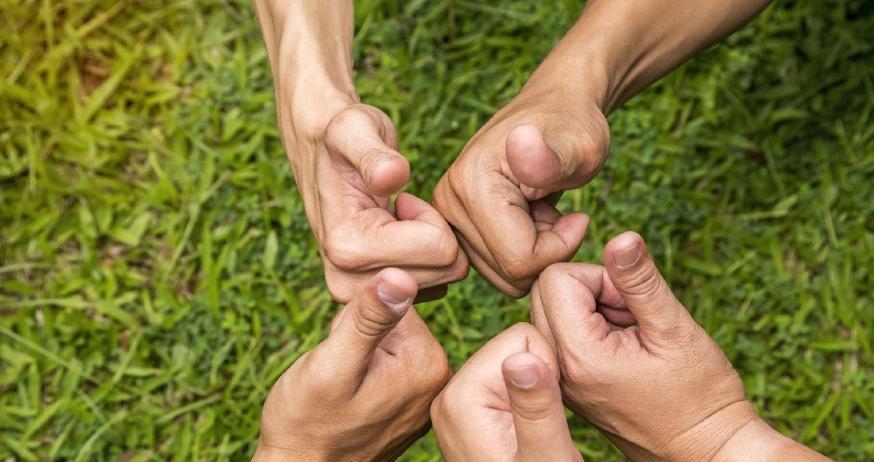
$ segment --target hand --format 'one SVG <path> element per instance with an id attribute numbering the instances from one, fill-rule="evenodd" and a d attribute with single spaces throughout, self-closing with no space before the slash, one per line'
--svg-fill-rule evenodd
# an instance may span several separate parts
<path id="1" fill-rule="evenodd" d="M 265 403 L 261 419 L 261 433 L 255 457 L 257 461 L 284 460 L 335 461 L 392 460 L 428 430 L 430 404 L 449 378 L 450 370 L 445 353 L 411 305 L 416 293 L 416 282 L 405 272 L 395 269 L 385 269 L 370 280 L 356 297 L 336 316 L 329 338 L 299 358 L 275 383 Z"/>
<path id="2" fill-rule="evenodd" d="M 610 137 L 606 116 L 634 95 L 697 52 L 739 28 L 762 10 L 770 0 L 715 0 L 702 7 L 699 0 L 654 0 L 642 3 L 590 0 L 578 21 L 541 64 L 518 95 L 477 132 L 440 181 L 434 193 L 434 205 L 456 229 L 461 244 L 476 269 L 503 293 L 518 297 L 526 294 L 537 275 L 550 264 L 571 259 L 581 241 L 588 220 L 580 214 L 560 215 L 553 206 L 561 191 L 584 185 L 599 171 L 608 153 Z"/>
<path id="3" fill-rule="evenodd" d="M 549 267 L 539 278 L 532 291 L 532 318 L 535 326 L 556 348 L 562 377 L 561 382 L 566 405 L 599 427 L 631 460 L 819 460 L 821 456 L 781 436 L 760 419 L 745 394 L 741 379 L 718 346 L 696 322 L 673 294 L 651 259 L 641 238 L 636 233 L 624 233 L 608 243 L 604 252 L 605 267 L 583 264 L 559 264 Z M 611 317 L 623 318 L 621 323 L 610 322 Z M 623 327 L 636 320 L 637 326 Z"/>
<path id="4" fill-rule="evenodd" d="M 468 272 L 468 262 L 447 223 L 429 204 L 409 194 L 399 194 L 393 208 L 389 197 L 401 190 L 408 181 L 410 168 L 406 159 L 397 152 L 397 135 L 390 119 L 380 110 L 360 103 L 352 78 L 353 2 L 342 0 L 254 0 L 273 72 L 281 137 L 288 155 L 310 224 L 316 237 L 323 260 L 328 289 L 336 301 L 347 302 L 380 270 L 387 267 L 399 267 L 408 271 L 421 288 L 432 288 L 419 293 L 420 300 L 438 298 L 445 293 L 447 283 L 463 279 Z"/>
<path id="5" fill-rule="evenodd" d="M 317 238 L 324 263 L 328 288 L 336 301 L 347 301 L 380 269 L 391 266 L 405 269 L 422 288 L 434 288 L 420 294 L 420 301 L 441 297 L 445 292 L 447 283 L 462 279 L 467 275 L 468 262 L 446 221 L 432 206 L 413 195 L 401 193 L 391 209 L 389 196 L 403 188 L 409 178 L 409 164 L 396 150 L 397 140 L 393 125 L 384 113 L 370 106 L 355 104 L 347 107 L 333 116 L 321 136 L 298 139 L 290 136 L 285 146 L 299 161 L 295 163 L 295 173 L 310 223 Z"/>
<path id="6" fill-rule="evenodd" d="M 572 443 L 558 385 L 558 371 L 553 350 L 536 330 L 529 324 L 517 324 L 492 339 L 475 354 L 452 379 L 431 405 L 431 415 L 440 450 L 447 461 L 582 461 L 582 457 Z"/>
<path id="7" fill-rule="evenodd" d="M 515 297 L 526 295 L 537 275 L 550 264 L 570 259 L 580 246 L 589 218 L 580 213 L 560 214 L 554 205 L 564 190 L 578 187 L 588 182 L 600 169 L 608 152 L 610 139 L 607 121 L 595 101 L 588 101 L 552 82 L 554 73 L 538 70 L 519 95 L 498 113 L 474 136 L 439 182 L 433 194 L 433 204 L 455 228 L 461 245 L 477 270 L 503 293 Z"/>

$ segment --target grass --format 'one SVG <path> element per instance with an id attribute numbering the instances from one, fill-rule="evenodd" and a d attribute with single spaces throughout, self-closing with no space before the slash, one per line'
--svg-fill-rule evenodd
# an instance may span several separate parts
<path id="1" fill-rule="evenodd" d="M 277 136 L 271 79 L 257 25 L 247 0 L 136 2 L 121 0 L 0 0 L 0 301 L 0 460 L 146 461 L 245 460 L 254 450 L 262 401 L 274 379 L 301 354 L 319 342 L 335 309 L 322 282 L 321 264 Z M 615 142 L 606 168 L 590 186 L 566 194 L 561 207 L 590 212 L 594 225 L 576 259 L 597 262 L 603 243 L 623 229 L 639 230 L 647 239 L 675 290 L 741 371 L 753 401 L 768 420 L 787 435 L 843 461 L 874 459 L 874 125 L 874 5 L 862 0 L 784 1 L 772 6 L 748 28 L 684 66 L 610 117 Z M 363 0 L 357 8 L 356 77 L 363 100 L 387 110 L 399 128 L 400 145 L 415 169 L 408 190 L 426 197 L 462 145 L 514 92 L 581 10 L 575 1 L 502 2 Z M 508 301 L 473 273 L 444 299 L 418 307 L 456 365 L 507 325 L 527 318 L 527 300 Z M 574 439 L 589 460 L 621 460 L 619 453 L 587 423 L 572 419 Z M 408 450 L 405 461 L 439 459 L 432 435 Z"/>

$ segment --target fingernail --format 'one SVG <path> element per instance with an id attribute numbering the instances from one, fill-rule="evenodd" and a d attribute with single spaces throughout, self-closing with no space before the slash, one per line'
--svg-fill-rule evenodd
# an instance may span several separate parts
<path id="1" fill-rule="evenodd" d="M 386 281 L 381 281 L 377 288 L 377 294 L 381 302 L 382 302 L 396 313 L 401 314 L 407 310 L 412 303 L 412 299 L 405 290 Z"/>
<path id="2" fill-rule="evenodd" d="M 629 268 L 630 267 L 637 263 L 641 256 L 641 251 L 639 242 L 635 241 L 630 245 L 619 249 L 613 253 L 614 263 L 621 269 Z"/>
<path id="3" fill-rule="evenodd" d="M 510 369 L 507 370 L 511 383 L 515 386 L 522 389 L 529 389 L 533 387 L 537 384 L 539 377 L 538 371 L 536 367 L 524 367 L 526 368 Z"/>

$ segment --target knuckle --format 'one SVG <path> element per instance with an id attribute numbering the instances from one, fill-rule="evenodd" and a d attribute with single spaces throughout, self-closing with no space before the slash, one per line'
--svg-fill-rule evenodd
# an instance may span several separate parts
<path id="1" fill-rule="evenodd" d="M 556 263 L 550 265 L 543 270 L 538 277 L 538 282 L 544 285 L 549 285 L 564 277 L 567 272 L 566 268 L 565 263 Z"/>
<path id="2" fill-rule="evenodd" d="M 536 328 L 528 322 L 517 322 L 506 330 L 514 335 L 523 335 L 530 334 L 536 332 Z"/>
<path id="3" fill-rule="evenodd" d="M 432 197 L 432 205 L 440 214 L 446 222 L 452 224 L 460 214 L 464 212 L 463 205 L 458 198 L 448 179 L 450 175 L 447 173 L 438 183 L 433 192 Z"/>
<path id="4" fill-rule="evenodd" d="M 349 110 L 343 110 L 334 115 L 334 116 L 329 122 L 324 131 L 324 142 L 330 147 L 335 146 L 338 140 L 342 138 L 347 130 L 349 115 Z"/>
<path id="5" fill-rule="evenodd" d="M 445 386 L 451 375 L 451 371 L 445 353 L 443 353 L 441 348 L 441 354 L 437 357 L 433 358 L 429 366 L 424 373 L 423 381 L 425 390 L 429 390 L 432 395 L 438 393 Z"/>
<path id="6" fill-rule="evenodd" d="M 666 328 L 662 329 L 659 334 L 666 344 L 676 346 L 680 352 L 690 360 L 695 361 L 695 358 L 700 358 L 699 354 L 700 350 L 695 346 L 700 345 L 704 342 L 712 341 L 703 329 L 695 323 L 690 324 L 681 322 L 676 322 L 671 324 Z M 722 352 L 718 348 L 716 351 Z"/>
<path id="7" fill-rule="evenodd" d="M 540 334 L 535 327 L 531 324 L 527 322 L 519 322 L 508 328 L 504 333 L 510 337 L 522 338 L 526 339 L 529 344 L 530 340 L 535 337 L 540 336 Z"/>
<path id="8" fill-rule="evenodd" d="M 446 422 L 465 415 L 465 411 L 469 409 L 468 403 L 466 398 L 469 394 L 464 392 L 451 384 L 443 390 L 435 401 L 439 401 L 438 408 L 438 413 Z"/>
<path id="9" fill-rule="evenodd" d="M 448 206 L 449 202 L 446 191 L 445 180 L 441 179 L 436 186 L 432 194 L 432 206 L 441 213 L 445 217 L 448 210 Z"/>
<path id="10" fill-rule="evenodd" d="M 569 117 L 564 120 L 564 133 L 572 135 L 564 137 L 562 146 L 555 146 L 560 159 L 576 159 L 580 180 L 589 179 L 603 167 L 609 147 L 609 128 L 605 120 L 590 118 Z"/>
<path id="11" fill-rule="evenodd" d="M 353 320 L 357 331 L 363 335 L 369 337 L 377 337 L 381 335 L 392 328 L 397 321 L 387 310 L 370 303 L 358 307 L 354 312 Z"/>
<path id="12" fill-rule="evenodd" d="M 582 167 L 588 171 L 593 172 L 601 168 L 604 161 L 606 148 L 603 143 L 590 134 L 576 138 L 576 144 L 574 148 L 581 161 Z"/>
<path id="13" fill-rule="evenodd" d="M 454 271 L 451 275 L 452 280 L 448 282 L 462 281 L 468 276 L 470 268 L 469 262 L 466 257 L 465 257 L 463 262 L 459 263 Z"/>
<path id="14" fill-rule="evenodd" d="M 517 281 L 506 281 L 508 285 L 501 290 L 508 296 L 515 299 L 521 298 L 528 294 L 530 290 L 530 286 L 531 282 Z"/>
<path id="15" fill-rule="evenodd" d="M 332 117 L 328 125 L 328 133 L 332 130 L 339 130 L 341 131 L 345 129 L 350 125 L 362 121 L 362 114 L 359 108 L 354 107 L 350 107 L 340 111 Z"/>
<path id="16" fill-rule="evenodd" d="M 621 278 L 621 282 L 624 287 L 624 291 L 631 295 L 642 297 L 649 297 L 660 293 L 663 289 L 664 282 L 659 273 L 657 267 L 653 264 L 649 263 L 644 265 L 636 271 Z"/>
<path id="17" fill-rule="evenodd" d="M 534 423 L 542 422 L 551 418 L 555 412 L 548 398 L 542 397 L 532 397 L 529 399 L 513 402 L 513 406 L 516 410 L 516 414 L 529 422 Z"/>
<path id="18" fill-rule="evenodd" d="M 537 273 L 535 266 L 534 268 L 531 263 L 515 256 L 511 256 L 509 257 L 504 257 L 500 263 L 499 263 L 507 276 L 512 282 L 514 287 L 519 288 L 525 287 L 526 289 L 529 288 L 531 283 L 525 284 L 521 283 L 530 278 Z"/>
<path id="19" fill-rule="evenodd" d="M 445 232 L 441 231 L 434 244 L 433 256 L 437 264 L 443 266 L 450 266 L 457 260 L 459 253 L 459 247 L 454 235 L 448 231 Z"/>
<path id="20" fill-rule="evenodd" d="M 325 238 L 323 249 L 325 256 L 332 264 L 341 269 L 348 271 L 360 271 L 367 265 L 368 260 L 360 246 L 344 231 L 345 227 L 339 227 L 334 230 L 329 230 Z"/>
<path id="21" fill-rule="evenodd" d="M 395 157 L 376 147 L 371 147 L 364 150 L 357 159 L 359 170 L 364 173 L 369 172 L 382 161 L 391 157 Z"/>
<path id="22" fill-rule="evenodd" d="M 452 165 L 445 175 L 445 177 L 448 187 L 456 194 L 460 197 L 463 195 L 464 189 L 467 183 L 467 179 L 464 170 L 461 166 Z"/>

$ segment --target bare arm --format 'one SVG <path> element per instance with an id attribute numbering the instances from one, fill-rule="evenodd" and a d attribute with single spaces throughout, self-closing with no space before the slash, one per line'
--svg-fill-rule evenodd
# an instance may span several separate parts
<path id="1" fill-rule="evenodd" d="M 420 300 L 438 298 L 445 293 L 447 283 L 465 278 L 469 264 L 447 223 L 429 204 L 410 194 L 401 193 L 392 207 L 391 196 L 402 190 L 409 178 L 410 165 L 398 151 L 396 131 L 389 117 L 377 108 L 360 103 L 353 81 L 352 47 L 354 32 L 353 0 L 254 0 L 270 61 L 276 90 L 277 114 L 282 141 L 323 260 L 328 290 L 337 301 L 347 302 L 381 269 L 392 267 L 407 269 L 421 289 Z"/>
<path id="2" fill-rule="evenodd" d="M 630 98 L 689 58 L 737 30 L 755 17 L 769 4 L 771 0 L 723 0 L 703 2 L 699 0 L 590 0 L 579 20 L 555 49 L 538 72 L 554 70 L 576 81 L 587 80 L 582 86 L 598 90 L 595 96 L 605 113 L 611 112 Z M 597 88 L 588 83 L 594 78 Z"/>
<path id="3" fill-rule="evenodd" d="M 481 128 L 444 175 L 434 193 L 434 204 L 458 232 L 459 240 L 477 271 L 504 293 L 516 297 L 526 295 L 537 275 L 552 263 L 571 259 L 582 241 L 587 219 L 576 212 L 562 216 L 545 197 L 582 186 L 591 180 L 604 164 L 611 141 L 606 115 L 686 59 L 742 26 L 768 4 L 768 0 L 590 0 L 578 21 L 532 75 L 520 93 Z"/>
<path id="4" fill-rule="evenodd" d="M 291 117 L 292 126 L 289 135 L 304 136 L 323 130 L 332 115 L 347 105 L 359 102 L 352 78 L 352 46 L 354 31 L 353 1 L 349 0 L 297 1 L 275 0 L 254 0 L 257 15 L 261 25 L 276 88 L 278 113 L 281 125 L 286 117 Z M 289 157 L 295 164 L 297 153 L 288 151 Z"/>

